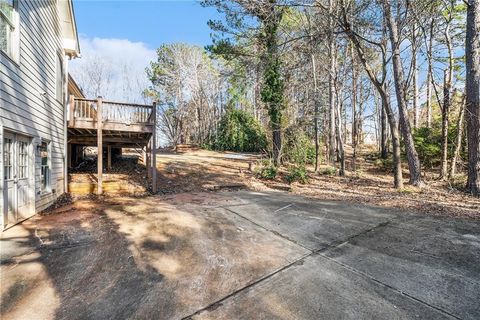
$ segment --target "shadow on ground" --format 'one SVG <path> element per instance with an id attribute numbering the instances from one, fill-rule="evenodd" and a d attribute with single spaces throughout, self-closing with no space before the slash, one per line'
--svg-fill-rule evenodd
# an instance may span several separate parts
<path id="1" fill-rule="evenodd" d="M 234 204 L 234 200 L 213 194 L 183 194 L 167 198 L 150 197 L 105 199 L 101 201 L 82 200 L 74 204 L 69 210 L 35 218 L 4 232 L 1 241 L 1 279 L 2 317 L 10 319 L 119 319 L 142 318 L 177 319 L 193 313 L 198 310 L 305 254 L 306 250 L 282 239 L 276 240 L 275 236 L 247 221 L 230 214 L 218 205 Z M 258 252 L 271 253 L 263 255 Z"/>

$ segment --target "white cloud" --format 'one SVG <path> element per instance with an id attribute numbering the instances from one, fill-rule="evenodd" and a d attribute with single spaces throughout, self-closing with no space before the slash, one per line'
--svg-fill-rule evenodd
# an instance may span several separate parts
<path id="1" fill-rule="evenodd" d="M 140 93 L 148 86 L 148 80 L 145 71 L 145 69 L 156 56 L 156 51 L 148 48 L 146 44 L 141 42 L 133 42 L 127 39 L 103 38 L 89 38 L 84 36 L 80 36 L 81 58 L 73 60 L 70 65 L 70 72 L 79 85 L 81 86 L 88 98 L 95 98 L 91 95 L 100 95 L 109 100 L 137 103 L 141 103 L 145 101 Z"/>

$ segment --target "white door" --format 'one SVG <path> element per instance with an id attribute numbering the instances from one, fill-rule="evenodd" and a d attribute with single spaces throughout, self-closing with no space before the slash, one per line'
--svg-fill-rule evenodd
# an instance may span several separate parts
<path id="1" fill-rule="evenodd" d="M 31 190 L 30 175 L 33 170 L 29 170 L 33 164 L 31 160 L 34 157 L 31 157 L 32 150 L 30 141 L 31 139 L 25 136 L 8 132 L 4 132 L 4 184 L 5 188 L 4 205 L 6 209 L 6 224 L 11 225 L 19 221 L 29 217 L 33 213 L 32 210 L 34 204 L 33 193 Z"/>

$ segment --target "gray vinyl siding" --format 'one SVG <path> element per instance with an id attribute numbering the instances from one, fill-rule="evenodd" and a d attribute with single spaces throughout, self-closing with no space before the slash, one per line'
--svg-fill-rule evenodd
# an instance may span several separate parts
<path id="1" fill-rule="evenodd" d="M 3 200 L 4 194 L 4 183 L 3 185 L 4 178 L 3 155 L 3 124 L 4 123 L 0 122 L 0 172 L 0 177 L 1 181 L 0 186 L 0 226 L 3 230 L 3 226 L 5 222 L 4 219 L 5 218 L 3 214 L 4 210 L 3 206 L 4 202 Z"/>
<path id="2" fill-rule="evenodd" d="M 19 33 L 20 43 L 19 60 L 18 64 L 8 58 L 5 54 L 0 54 L 0 120 L 4 130 L 11 130 L 31 137 L 34 149 L 35 158 L 34 162 L 35 192 L 36 212 L 40 211 L 52 203 L 56 197 L 64 192 L 64 149 L 66 132 L 64 130 L 64 107 L 62 102 L 56 99 L 56 63 L 57 55 L 63 51 L 58 12 L 55 0 L 38 0 L 34 1 L 20 0 L 18 6 L 20 25 Z M 56 192 L 47 194 L 40 194 L 41 180 L 41 160 L 37 152 L 37 146 L 42 140 L 50 142 L 51 172 L 51 188 Z"/>

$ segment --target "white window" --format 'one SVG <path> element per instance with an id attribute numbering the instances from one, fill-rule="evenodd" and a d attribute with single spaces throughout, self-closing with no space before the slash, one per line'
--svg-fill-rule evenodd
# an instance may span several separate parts
<path id="1" fill-rule="evenodd" d="M 43 142 L 38 146 L 39 155 L 41 159 L 41 190 L 42 192 L 49 191 L 50 189 L 50 166 L 49 147 L 49 143 L 47 142 Z"/>
<path id="2" fill-rule="evenodd" d="M 18 16 L 17 12 L 18 0 L 0 0 L 0 51 L 4 52 L 11 58 L 16 61 L 18 61 L 18 36 L 19 32 L 18 23 Z"/>
<path id="3" fill-rule="evenodd" d="M 18 150 L 18 177 L 19 179 L 23 179 L 28 177 L 28 143 L 24 141 L 19 141 L 17 142 Z"/>

